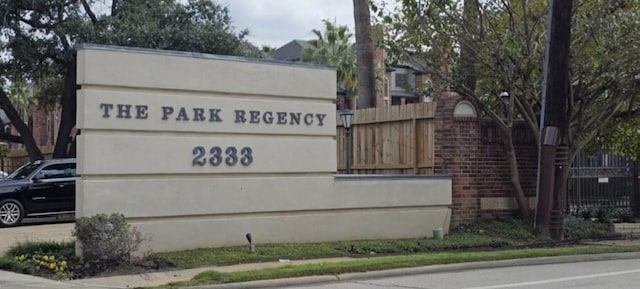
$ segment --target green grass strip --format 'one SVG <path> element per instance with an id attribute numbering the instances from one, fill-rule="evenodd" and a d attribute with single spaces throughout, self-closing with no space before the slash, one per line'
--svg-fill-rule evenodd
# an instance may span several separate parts
<path id="1" fill-rule="evenodd" d="M 207 248 L 164 253 L 156 253 L 151 257 L 175 265 L 179 268 L 192 268 L 205 266 L 274 261 L 281 259 L 290 259 L 294 260 L 349 256 L 368 256 L 373 252 L 377 254 L 403 254 L 424 253 L 438 251 L 450 251 L 454 250 L 501 247 L 507 246 L 511 243 L 489 236 L 466 234 L 454 234 L 443 240 L 433 239 L 406 239 L 341 241 L 318 243 L 301 243 L 263 244 L 257 245 L 256 253 L 250 253 L 246 246 L 241 246 L 218 248 Z"/>
<path id="2" fill-rule="evenodd" d="M 590 246 L 588 247 L 572 247 L 497 251 L 483 252 L 470 252 L 419 254 L 400 256 L 375 257 L 336 262 L 330 262 L 318 264 L 286 265 L 282 267 L 226 273 L 214 271 L 209 271 L 199 274 L 189 281 L 171 283 L 159 288 L 169 288 L 241 282 L 272 279 L 287 278 L 320 275 L 334 275 L 347 273 L 371 271 L 424 266 L 429 265 L 458 263 L 480 261 L 490 261 L 526 258 L 609 253 L 640 252 L 640 246 L 616 246 L 610 247 Z"/>

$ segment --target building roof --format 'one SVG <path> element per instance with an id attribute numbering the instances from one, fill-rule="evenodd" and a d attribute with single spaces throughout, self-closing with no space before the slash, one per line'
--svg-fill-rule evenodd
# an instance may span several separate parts
<path id="1" fill-rule="evenodd" d="M 414 73 L 427 73 L 429 70 L 428 65 L 427 67 L 426 63 L 422 63 L 417 61 L 409 61 L 407 62 L 401 62 L 394 64 L 392 64 L 389 66 L 391 69 L 396 68 L 406 68 L 414 70 Z"/>
<path id="2" fill-rule="evenodd" d="M 292 41 L 276 49 L 273 53 L 271 57 L 276 60 L 293 61 L 301 61 L 302 51 L 306 48 L 310 46 L 310 45 L 307 41 L 301 40 L 292 40 Z"/>
<path id="3" fill-rule="evenodd" d="M 391 90 L 391 96 L 394 97 L 414 98 L 418 98 L 418 95 L 417 95 L 413 93 L 407 92 L 403 90 Z"/>

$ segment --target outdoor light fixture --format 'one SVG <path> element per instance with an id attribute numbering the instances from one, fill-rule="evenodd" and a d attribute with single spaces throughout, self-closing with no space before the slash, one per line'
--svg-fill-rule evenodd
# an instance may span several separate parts
<path id="1" fill-rule="evenodd" d="M 345 128 L 346 144 L 346 160 L 345 158 L 346 166 L 346 174 L 351 174 L 351 135 L 350 131 L 352 123 L 353 113 L 351 110 L 345 109 L 340 112 L 340 116 L 342 121 L 343 127 Z"/>
<path id="2" fill-rule="evenodd" d="M 506 119 L 509 115 L 509 111 L 510 97 L 508 92 L 504 91 L 499 95 L 499 96 L 502 101 L 503 105 L 504 116 Z"/>
<path id="3" fill-rule="evenodd" d="M 252 241 L 252 235 L 249 233 L 247 233 L 246 236 L 246 238 L 249 243 L 249 249 L 250 253 L 255 253 L 255 246 Z"/>
<path id="4" fill-rule="evenodd" d="M 507 103 L 508 104 L 510 100 L 509 93 L 505 91 L 504 91 L 499 94 L 501 95 L 499 95 L 503 102 Z"/>
<path id="5" fill-rule="evenodd" d="M 343 124 L 343 127 L 346 129 L 350 129 L 352 122 L 353 113 L 351 110 L 345 109 L 340 112 L 340 116 Z"/>

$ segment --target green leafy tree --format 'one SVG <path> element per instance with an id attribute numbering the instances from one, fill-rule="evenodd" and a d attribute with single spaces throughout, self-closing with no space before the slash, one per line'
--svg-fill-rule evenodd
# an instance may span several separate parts
<path id="1" fill-rule="evenodd" d="M 16 80 L 11 81 L 8 91 L 9 91 L 8 96 L 10 100 L 13 105 L 23 118 L 25 118 L 28 116 L 30 107 L 36 104 L 36 100 L 33 94 L 33 90 L 31 85 L 23 80 L 16 79 Z"/>
<path id="2" fill-rule="evenodd" d="M 28 117 L 30 107 L 35 104 L 35 100 L 31 86 L 21 79 L 11 79 L 5 78 L 1 80 L 4 84 L 2 90 L 8 91 L 7 98 L 5 101 L 0 99 L 0 106 L 8 101 L 13 104 L 13 111 L 9 106 L 5 112 L 8 115 L 12 115 L 22 120 Z M 0 139 L 10 142 L 21 143 L 27 143 L 31 142 L 35 144 L 35 140 L 32 138 L 23 138 L 3 131 L 4 132 L 0 132 Z M 21 122 L 21 129 L 25 130 L 29 129 L 24 122 Z M 2 127 L 7 124 L 1 123 Z"/>
<path id="3" fill-rule="evenodd" d="M 0 78 L 13 77 L 26 80 L 37 87 L 36 97 L 39 104 L 49 107 L 55 104 L 61 104 L 62 110 L 61 122 L 53 157 L 63 157 L 73 155 L 70 135 L 75 123 L 76 106 L 75 71 L 75 43 L 89 43 L 138 47 L 260 57 L 260 50 L 245 40 L 248 31 L 234 32 L 228 9 L 211 1 L 203 0 L 176 1 L 172 0 L 113 0 L 109 2 L 86 0 L 14 0 L 0 2 L 0 15 L 3 15 L 0 33 L 5 40 L 2 53 L 7 56 L 0 59 Z M 7 114 L 18 131 L 32 160 L 43 158 L 27 126 L 21 121 L 5 91 L 0 89 L 0 106 Z M 11 140 L 0 135 L 0 139 Z"/>
<path id="4" fill-rule="evenodd" d="M 520 181 L 518 166 L 518 157 L 513 144 L 513 132 L 515 122 L 525 122 L 534 137 L 539 140 L 540 133 L 539 120 L 541 109 L 543 58 L 546 39 L 548 1 L 506 1 L 498 0 L 476 1 L 477 12 L 472 23 L 465 15 L 464 4 L 470 2 L 459 0 L 398 0 L 398 8 L 390 13 L 379 15 L 386 30 L 386 46 L 396 57 L 420 60 L 429 64 L 439 80 L 466 96 L 478 100 L 484 115 L 492 119 L 501 129 L 510 169 L 513 192 L 523 215 L 531 214 Z M 639 115 L 637 77 L 640 73 L 640 59 L 637 55 L 640 45 L 639 1 L 616 1 L 594 0 L 577 2 L 572 17 L 570 79 L 568 107 L 570 124 L 567 143 L 569 147 L 569 162 L 590 141 Z M 476 88 L 469 87 L 464 78 L 456 74 L 469 65 L 461 51 L 470 51 L 474 58 Z M 465 45 L 471 32 L 473 36 L 473 45 Z M 508 102 L 498 98 L 504 92 L 508 93 Z M 568 178 L 568 166 L 563 172 Z"/>
<path id="5" fill-rule="evenodd" d="M 357 79 L 356 53 L 354 45 L 351 41 L 352 35 L 346 26 L 336 25 L 327 20 L 323 20 L 326 29 L 322 32 L 315 29 L 312 32 L 316 39 L 309 41 L 310 47 L 303 50 L 302 57 L 302 62 L 307 62 L 330 65 L 337 67 L 337 76 L 338 86 L 346 89 L 348 98 L 355 96 L 358 90 Z"/>

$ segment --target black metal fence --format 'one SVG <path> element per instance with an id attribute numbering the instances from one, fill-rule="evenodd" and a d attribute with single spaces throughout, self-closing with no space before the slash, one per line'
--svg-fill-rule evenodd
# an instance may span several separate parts
<path id="1" fill-rule="evenodd" d="M 637 216 L 639 215 L 638 184 L 637 185 L 638 167 L 637 162 L 628 158 L 609 153 L 604 153 L 591 156 L 579 152 L 571 166 L 570 172 L 568 202 L 570 212 L 574 213 L 592 209 L 606 209 L 619 212 L 623 212 Z"/>

